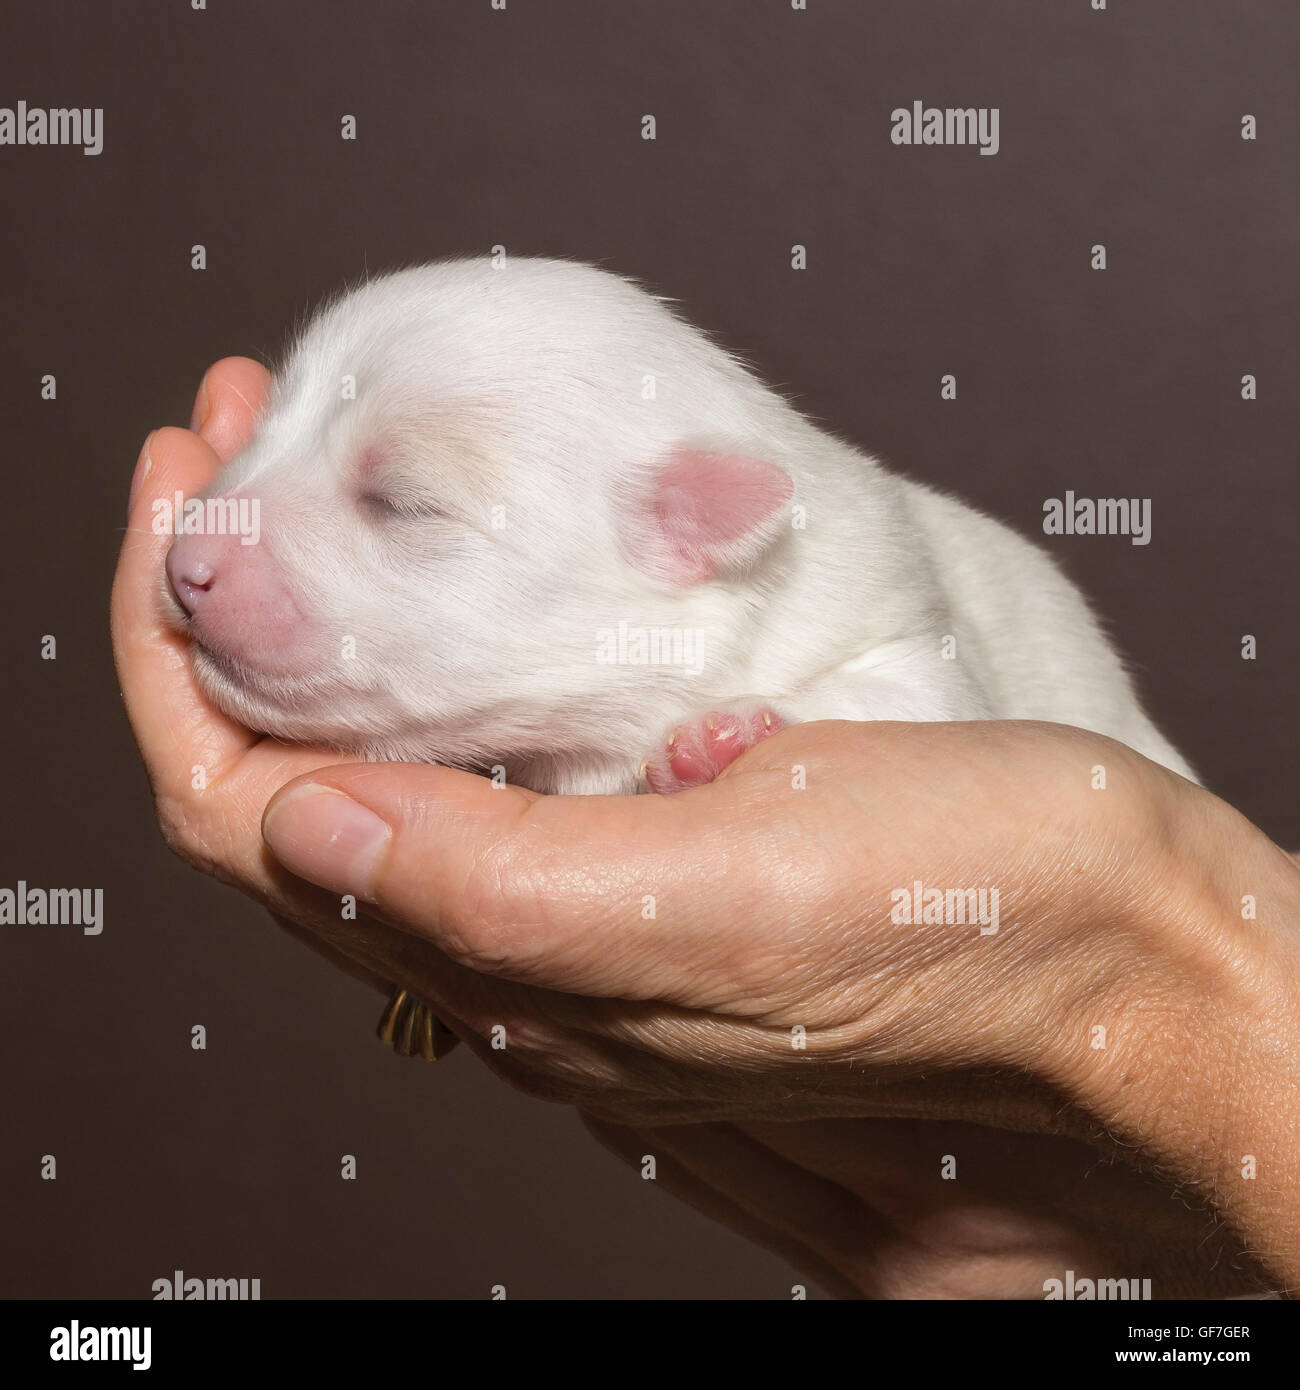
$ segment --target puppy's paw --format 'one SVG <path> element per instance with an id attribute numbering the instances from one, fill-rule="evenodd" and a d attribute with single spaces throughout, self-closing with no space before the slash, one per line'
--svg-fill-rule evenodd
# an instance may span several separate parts
<path id="1" fill-rule="evenodd" d="M 643 775 L 652 792 L 667 794 L 710 783 L 744 752 L 786 726 L 788 722 L 765 703 L 753 701 L 709 712 L 673 727 L 661 747 L 645 761 Z"/>

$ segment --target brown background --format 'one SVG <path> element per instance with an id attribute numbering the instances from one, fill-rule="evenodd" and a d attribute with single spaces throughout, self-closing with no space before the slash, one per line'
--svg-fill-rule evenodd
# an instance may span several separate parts
<path id="1" fill-rule="evenodd" d="M 462 1051 L 434 1069 L 396 1061 L 370 1038 L 377 999 L 282 936 L 256 907 L 171 860 L 160 841 L 111 670 L 105 607 L 133 458 L 149 427 L 184 420 L 205 364 L 227 353 L 274 354 L 292 320 L 326 290 L 363 270 L 491 247 L 599 260 L 659 287 L 850 439 L 1034 533 L 1049 495 L 1152 497 L 1155 538 L 1145 549 L 1111 537 L 1051 542 L 1115 629 L 1160 720 L 1212 786 L 1284 843 L 1300 848 L 1294 774 L 1296 441 L 1297 88 L 1300 12 L 1290 0 L 1116 0 L 1101 14 L 1085 0 L 808 0 L 593 0 L 408 0 L 323 4 L 306 0 L 49 4 L 6 6 L 0 104 L 104 106 L 105 152 L 0 147 L 4 511 L 3 600 L 7 805 L 0 883 L 103 886 L 107 927 L 99 939 L 53 928 L 0 928 L 0 1190 L 4 1203 L 0 1293 L 142 1297 L 176 1267 L 201 1276 L 260 1276 L 265 1296 L 483 1296 L 499 1282 L 514 1296 L 789 1297 L 790 1270 L 673 1202 L 595 1147 L 568 1112 L 514 1095 Z M 910 102 L 1001 107 L 1002 152 L 891 146 L 888 112 Z M 358 1154 L 360 1181 L 338 1180 L 343 1152 Z M 958 374 L 959 401 L 938 400 L 942 373 Z M 1260 400 L 1240 400 L 1242 373 L 1258 375 Z M 1109 247 L 1106 273 L 1088 268 L 1093 242 Z M 809 246 L 809 270 L 789 270 L 794 242 Z M 1259 660 L 1239 659 L 1241 634 L 1258 636 Z M 38 1180 L 43 1153 L 57 1155 L 58 1181 Z M 1259 117 L 1258 142 L 1238 138 L 1245 112 Z M 208 247 L 207 272 L 189 270 L 192 243 Z M 343 114 L 358 116 L 358 142 L 338 138 Z M 58 375 L 58 401 L 38 398 L 45 372 Z M 645 112 L 658 116 L 658 142 L 639 139 Z M 208 1051 L 190 1051 L 193 1023 L 207 1025 Z M 45 633 L 58 636 L 58 661 L 38 659 Z"/>

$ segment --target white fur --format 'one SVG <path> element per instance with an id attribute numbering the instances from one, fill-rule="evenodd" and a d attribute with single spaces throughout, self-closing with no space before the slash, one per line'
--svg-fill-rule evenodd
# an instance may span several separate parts
<path id="1" fill-rule="evenodd" d="M 314 317 L 292 351 L 252 445 L 220 475 L 213 492 L 261 497 L 263 536 L 319 640 L 317 657 L 296 675 L 269 677 L 213 652 L 200 652 L 199 671 L 220 704 L 252 726 L 290 739 L 331 744 L 376 757 L 505 768 L 510 779 L 547 791 L 634 791 L 638 766 L 673 724 L 743 698 L 763 698 L 788 719 L 1039 719 L 1104 732 L 1188 777 L 1191 771 L 1142 712 L 1123 667 L 1076 589 L 1040 550 L 972 508 L 897 476 L 813 424 L 665 304 L 624 279 L 587 265 L 541 260 L 433 264 L 379 278 L 339 298 Z M 635 562 L 653 471 L 681 444 L 761 457 L 789 472 L 805 527 L 788 526 L 746 572 L 681 588 L 654 578 Z M 596 636 L 619 625 L 703 632 L 702 667 L 601 665 Z M 411 467 L 408 504 L 439 506 L 443 515 L 377 515 L 357 501 L 358 471 L 368 450 Z M 942 659 L 943 637 L 956 638 L 956 660 Z M 345 378 L 355 377 L 357 399 L 345 399 Z"/>

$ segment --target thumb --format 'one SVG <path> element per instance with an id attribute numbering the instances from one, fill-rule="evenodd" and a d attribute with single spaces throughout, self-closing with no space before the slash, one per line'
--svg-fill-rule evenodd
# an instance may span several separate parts
<path id="1" fill-rule="evenodd" d="M 752 895 L 756 878 L 744 868 L 753 815 L 718 818 L 719 802 L 731 801 L 724 782 L 672 797 L 545 796 L 434 765 L 380 763 L 327 767 L 283 787 L 268 805 L 261 828 L 270 851 L 288 871 L 326 888 L 372 904 L 378 915 L 403 930 L 426 939 L 457 963 L 481 972 L 565 992 L 672 1000 L 713 949 L 729 917 L 743 931 L 750 913 L 730 895 L 728 880 L 741 877 Z"/>

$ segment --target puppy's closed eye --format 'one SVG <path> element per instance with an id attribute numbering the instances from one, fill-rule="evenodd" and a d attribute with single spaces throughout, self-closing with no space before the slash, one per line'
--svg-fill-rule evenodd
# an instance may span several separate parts
<path id="1" fill-rule="evenodd" d="M 380 523 L 403 519 L 419 520 L 438 519 L 448 519 L 448 514 L 444 508 L 429 498 L 420 496 L 413 492 L 368 490 L 359 496 L 358 502 L 363 511 L 373 520 Z"/>
<path id="2" fill-rule="evenodd" d="M 423 520 L 446 517 L 447 509 L 427 471 L 388 446 L 371 445 L 363 454 L 356 485 L 358 506 L 371 520 L 380 524 L 406 519 Z"/>

